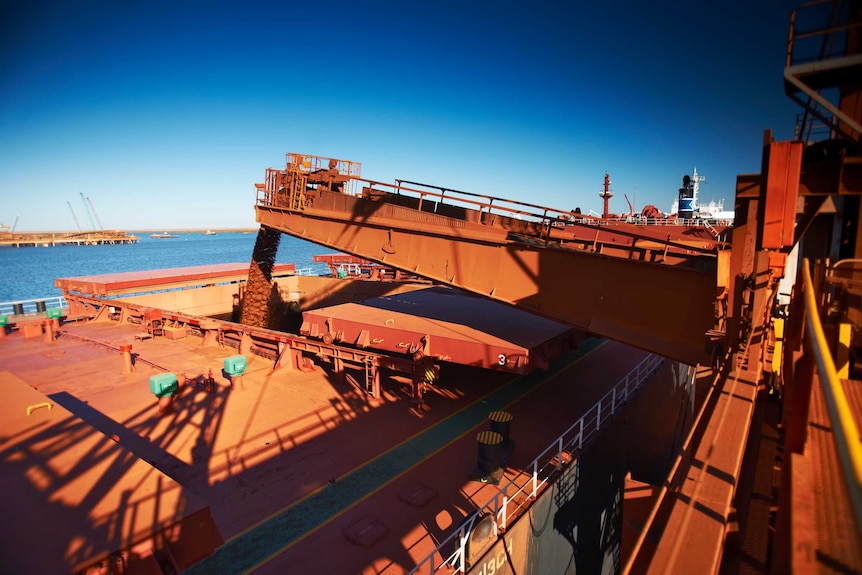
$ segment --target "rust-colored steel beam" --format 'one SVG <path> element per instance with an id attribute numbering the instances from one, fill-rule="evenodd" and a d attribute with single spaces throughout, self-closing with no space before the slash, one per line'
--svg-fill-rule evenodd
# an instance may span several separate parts
<path id="1" fill-rule="evenodd" d="M 706 334 L 714 325 L 716 278 L 714 258 L 701 257 L 704 270 L 664 265 L 562 248 L 541 241 L 541 223 L 529 222 L 507 222 L 537 233 L 532 238 L 503 227 L 483 224 L 483 211 L 461 210 L 465 217 L 451 217 L 396 203 L 400 198 L 378 192 L 357 197 L 341 193 L 308 190 L 302 206 L 278 207 L 265 200 L 257 204 L 257 222 L 288 234 L 513 305 L 568 324 L 597 335 L 607 337 L 691 364 L 708 361 Z"/>
<path id="2" fill-rule="evenodd" d="M 762 237 L 760 243 L 761 249 L 776 249 L 789 248 L 793 247 L 796 218 L 796 201 L 798 196 L 803 147 L 802 142 L 785 142 L 773 142 L 766 146 L 764 159 L 767 169 L 765 196 L 762 202 L 764 214 L 762 221 Z"/>
<path id="3" fill-rule="evenodd" d="M 798 196 L 814 196 L 845 195 L 858 194 L 862 186 L 862 161 L 857 157 L 848 156 L 844 158 L 840 156 L 809 159 L 807 154 L 802 164 L 798 185 Z M 763 178 L 761 174 L 746 174 L 737 176 L 736 198 L 745 198 L 760 197 Z"/>

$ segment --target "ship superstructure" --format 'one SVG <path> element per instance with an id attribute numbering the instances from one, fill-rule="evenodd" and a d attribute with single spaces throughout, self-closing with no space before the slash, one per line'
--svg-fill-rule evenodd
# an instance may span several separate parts
<path id="1" fill-rule="evenodd" d="M 695 166 L 691 176 L 684 176 L 678 196 L 674 199 L 669 213 L 683 219 L 707 219 L 714 223 L 720 222 L 732 224 L 734 217 L 734 210 L 725 210 L 723 199 L 717 201 L 711 200 L 706 204 L 702 204 L 699 200 L 701 183 L 707 181 L 704 176 L 699 175 Z"/>

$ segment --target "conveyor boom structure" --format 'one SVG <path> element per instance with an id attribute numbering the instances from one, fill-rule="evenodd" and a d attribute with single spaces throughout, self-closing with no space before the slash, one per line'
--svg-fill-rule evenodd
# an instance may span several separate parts
<path id="1" fill-rule="evenodd" d="M 257 222 L 281 232 L 479 294 L 573 326 L 691 364 L 708 361 L 707 333 L 716 325 L 716 249 L 640 238 L 622 226 L 602 226 L 605 221 L 524 203 L 415 184 L 409 187 L 358 179 L 358 163 L 288 153 L 286 170 L 268 169 L 265 183 L 257 185 Z M 595 229 L 591 241 L 570 230 Z"/>

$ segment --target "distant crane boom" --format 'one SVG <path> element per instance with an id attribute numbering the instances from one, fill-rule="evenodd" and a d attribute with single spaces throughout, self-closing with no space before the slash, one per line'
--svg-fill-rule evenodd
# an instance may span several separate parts
<path id="1" fill-rule="evenodd" d="M 79 192 L 80 196 L 90 223 L 90 229 L 94 230 L 96 229 L 94 221 L 85 197 L 82 192 Z"/>
<path id="2" fill-rule="evenodd" d="M 16 215 L 16 218 L 14 223 L 10 231 L 10 233 L 14 233 L 21 215 L 19 211 Z"/>
<path id="3" fill-rule="evenodd" d="M 100 230 L 104 229 L 103 228 L 96 211 L 91 201 L 89 196 L 86 197 L 87 201 L 91 210 L 92 214 L 95 218 Z"/>
<path id="4" fill-rule="evenodd" d="M 72 216 L 78 230 L 78 231 L 82 231 L 82 230 L 75 214 L 71 204 L 68 200 L 67 204 L 72 214 Z"/>

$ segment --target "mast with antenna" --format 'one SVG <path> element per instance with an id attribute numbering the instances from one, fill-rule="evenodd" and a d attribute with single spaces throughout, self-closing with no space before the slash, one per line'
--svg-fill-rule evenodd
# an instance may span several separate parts
<path id="1" fill-rule="evenodd" d="M 603 213 L 602 217 L 606 219 L 610 217 L 609 210 L 609 199 L 613 197 L 613 193 L 609 188 L 611 181 L 607 172 L 606 172 L 604 176 L 604 180 L 603 189 L 599 194 L 603 201 Z"/>

